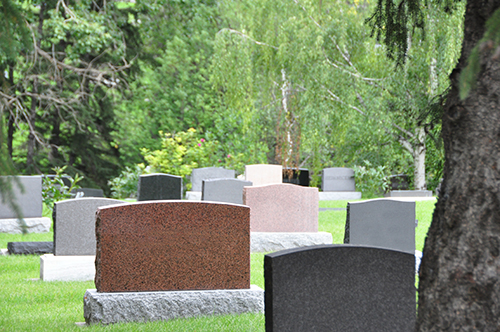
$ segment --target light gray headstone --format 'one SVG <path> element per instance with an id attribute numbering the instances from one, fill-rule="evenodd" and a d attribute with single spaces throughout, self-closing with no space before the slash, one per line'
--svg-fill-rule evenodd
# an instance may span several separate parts
<path id="1" fill-rule="evenodd" d="M 415 251 L 415 202 L 408 202 L 389 199 L 375 199 L 359 202 L 349 202 L 347 206 L 347 214 L 344 243 L 360 245 L 376 246 L 403 251 L 414 255 Z"/>
<path id="2" fill-rule="evenodd" d="M 350 168 L 325 168 L 322 172 L 322 191 L 355 191 L 355 187 L 354 170 Z"/>
<path id="3" fill-rule="evenodd" d="M 243 188 L 246 186 L 252 186 L 252 182 L 248 181 L 241 180 L 235 179 L 213 179 L 209 180 L 202 180 L 202 200 L 211 201 L 231 203 L 238 204 L 243 204 Z"/>
<path id="4" fill-rule="evenodd" d="M 23 193 L 15 181 L 12 181 L 13 193 L 16 198 L 17 203 L 21 210 L 22 216 L 24 218 L 35 218 L 42 217 L 42 176 L 17 176 L 17 178 L 24 189 Z M 16 218 L 16 215 L 12 209 L 5 204 L 3 204 L 0 198 L 0 219 L 5 219 Z"/>
<path id="5" fill-rule="evenodd" d="M 191 179 L 192 186 L 191 191 L 202 191 L 202 180 L 214 179 L 225 178 L 229 179 L 230 178 L 235 178 L 235 171 L 222 168 L 212 167 L 208 167 L 204 168 L 198 168 L 192 170 Z"/>
<path id="6" fill-rule="evenodd" d="M 54 206 L 53 218 L 54 222 L 54 255 L 95 255 L 96 251 L 95 220 L 95 215 L 98 207 L 126 203 L 119 200 L 103 198 L 80 198 L 78 199 L 72 199 L 56 202 Z"/>

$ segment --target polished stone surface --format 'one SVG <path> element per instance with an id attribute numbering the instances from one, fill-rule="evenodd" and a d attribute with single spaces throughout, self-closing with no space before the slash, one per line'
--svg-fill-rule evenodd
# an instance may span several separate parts
<path id="1" fill-rule="evenodd" d="M 355 191 L 355 187 L 354 170 L 350 168 L 336 167 L 338 168 L 327 168 L 323 169 L 322 174 L 322 192 L 335 191 Z"/>
<path id="2" fill-rule="evenodd" d="M 95 224 L 97 208 L 103 206 L 119 204 L 124 204 L 124 202 L 119 200 L 103 198 L 88 197 L 83 198 L 64 200 L 55 203 L 53 212 L 54 228 L 54 253 L 56 256 L 63 255 L 95 255 L 96 250 Z"/>
<path id="3" fill-rule="evenodd" d="M 347 206 L 347 215 L 346 219 L 344 243 L 348 243 L 356 245 L 364 245 L 375 246 L 399 250 L 412 254 L 415 252 L 415 202 L 407 202 L 390 199 L 375 199 L 358 202 L 349 202 Z"/>
<path id="4" fill-rule="evenodd" d="M 252 182 L 254 186 L 266 185 L 271 184 L 278 184 L 282 183 L 283 172 L 283 168 L 281 165 L 259 164 L 252 165 L 245 165 L 245 180 Z"/>
<path id="5" fill-rule="evenodd" d="M 237 315 L 245 313 L 264 313 L 264 291 L 253 284 L 249 289 L 172 291 L 111 293 L 100 293 L 93 289 L 87 290 L 84 296 L 84 317 L 87 324 L 108 324 L 130 322 L 141 322 L 205 316 L 222 315 Z"/>
<path id="6" fill-rule="evenodd" d="M 42 176 L 15 176 L 19 182 L 11 181 L 14 196 L 19 207 L 23 218 L 37 218 L 42 217 Z M 6 204 L 2 203 L 1 194 L 0 195 L 0 219 L 8 219 L 17 218 L 17 217 L 13 210 Z M 18 186 L 21 185 L 24 191 Z M 3 176 L 2 178 L 12 178 Z"/>
<path id="7" fill-rule="evenodd" d="M 7 247 L 9 254 L 14 255 L 39 254 L 53 253 L 53 242 L 8 242 Z"/>
<path id="8" fill-rule="evenodd" d="M 237 204 L 243 204 L 243 188 L 246 186 L 252 186 L 252 182 L 236 179 L 213 179 L 211 180 L 203 180 L 202 185 L 202 200 L 207 201 L 221 202 Z"/>
<path id="9" fill-rule="evenodd" d="M 280 232 L 251 232 L 251 253 L 260 252 L 262 253 L 273 252 L 281 250 L 299 248 L 308 246 L 328 244 L 332 244 L 333 242 L 332 234 L 327 232 L 288 232 L 284 233 Z"/>
<path id="10" fill-rule="evenodd" d="M 99 197 L 103 198 L 104 197 L 104 193 L 102 189 L 88 188 L 79 188 L 73 191 L 76 195 L 76 197 Z"/>
<path id="11" fill-rule="evenodd" d="M 95 256 L 91 255 L 85 256 L 55 256 L 51 254 L 45 254 L 40 257 L 40 279 L 43 281 L 87 281 L 94 280 L 95 276 Z"/>
<path id="12" fill-rule="evenodd" d="M 371 332 L 407 332 L 414 331 L 416 313 L 415 260 L 413 254 L 379 248 L 344 245 L 329 245 L 287 250 L 266 255 L 264 259 L 265 291 L 265 309 L 266 331 L 332 331 L 344 332 L 348 331 Z"/>
<path id="13" fill-rule="evenodd" d="M 173 175 L 159 173 L 149 174 L 139 176 L 137 201 L 162 200 L 170 199 L 174 200 L 182 198 L 182 177 Z"/>
<path id="14" fill-rule="evenodd" d="M 250 288 L 250 237 L 249 226 L 250 208 L 239 205 L 205 202 L 173 201 L 130 203 L 129 204 L 99 208 L 97 213 L 96 230 L 97 241 L 96 272 L 95 284 L 98 292 L 121 292 L 144 291 L 229 289 Z"/>
<path id="15" fill-rule="evenodd" d="M 235 179 L 235 171 L 222 168 L 218 167 L 207 167 L 205 168 L 198 168 L 192 170 L 191 178 L 191 182 L 192 186 L 191 191 L 202 191 L 202 181 L 204 180 L 225 178 L 230 179 Z"/>
<path id="16" fill-rule="evenodd" d="M 250 217 L 250 227 L 252 232 L 318 232 L 318 188 L 312 187 L 306 187 L 289 184 L 275 184 L 271 185 L 245 187 L 243 196 L 244 204 L 251 208 Z"/>
<path id="17" fill-rule="evenodd" d="M 298 171 L 294 168 L 290 170 L 292 171 L 291 177 L 289 177 L 287 170 L 291 169 L 290 168 L 283 168 L 283 177 L 282 182 L 285 183 L 289 183 L 308 187 L 310 183 L 309 172 L 309 170 L 305 168 L 299 168 Z"/>

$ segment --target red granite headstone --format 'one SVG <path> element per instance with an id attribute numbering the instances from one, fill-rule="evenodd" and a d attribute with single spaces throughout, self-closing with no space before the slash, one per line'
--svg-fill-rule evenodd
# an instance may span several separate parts
<path id="1" fill-rule="evenodd" d="M 243 203 L 250 207 L 250 228 L 252 232 L 318 232 L 318 226 L 319 196 L 318 188 L 306 187 L 290 184 L 274 184 L 249 187 L 244 187 L 243 194 Z"/>
<path id="2" fill-rule="evenodd" d="M 250 289 L 250 238 L 249 221 L 250 209 L 246 206 L 205 202 L 165 201 L 154 201 L 128 204 L 117 206 L 99 208 L 96 217 L 96 228 L 97 246 L 95 283 L 98 292 L 121 292 L 144 291 L 233 289 Z"/>

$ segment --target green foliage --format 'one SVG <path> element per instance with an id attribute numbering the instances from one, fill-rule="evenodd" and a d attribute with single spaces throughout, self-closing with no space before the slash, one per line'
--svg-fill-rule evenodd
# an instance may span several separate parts
<path id="1" fill-rule="evenodd" d="M 473 49 L 467 60 L 467 65 L 460 74 L 459 84 L 460 90 L 459 94 L 462 100 L 466 99 L 472 89 L 476 88 L 477 77 L 481 69 L 481 65 L 480 56 L 488 55 L 492 52 L 495 53 L 491 56 L 497 59 L 500 58 L 500 9 L 497 9 L 488 20 L 485 25 L 486 29 L 483 37 Z"/>
<path id="2" fill-rule="evenodd" d="M 29 51 L 32 47 L 29 29 L 24 20 L 19 3 L 13 0 L 0 0 L 0 74 L 0 83 L 5 83 L 5 78 L 3 74 L 6 63 L 14 61 L 19 54 Z M 5 84 L 0 84 L 1 86 Z"/>
<path id="3" fill-rule="evenodd" d="M 364 166 L 355 166 L 354 168 L 356 184 L 356 189 L 362 192 L 364 198 L 369 198 L 378 196 L 386 192 L 389 188 L 389 181 L 387 177 L 387 170 L 385 166 L 378 166 L 374 167 L 369 161 L 364 161 Z"/>
<path id="4" fill-rule="evenodd" d="M 109 181 L 108 184 L 110 186 L 111 190 L 112 197 L 115 198 L 120 199 L 132 197 L 136 197 L 137 193 L 138 185 L 139 178 L 143 170 L 139 165 L 136 165 L 134 169 L 127 166 L 125 168 L 118 177 L 116 177 Z"/>
<path id="5" fill-rule="evenodd" d="M 66 165 L 62 167 L 58 167 L 52 168 L 56 175 L 52 178 L 46 177 L 43 178 L 42 195 L 42 200 L 45 205 L 52 211 L 55 202 L 74 197 L 73 190 L 81 187 L 77 184 L 84 178 L 77 173 L 74 178 L 64 173 L 67 167 Z M 68 179 L 70 182 L 70 187 L 66 186 L 63 180 L 63 177 Z"/>

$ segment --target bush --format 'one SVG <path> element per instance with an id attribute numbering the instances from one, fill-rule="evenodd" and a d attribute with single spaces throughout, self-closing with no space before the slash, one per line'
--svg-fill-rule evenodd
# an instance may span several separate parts
<path id="1" fill-rule="evenodd" d="M 127 167 L 121 173 L 119 176 L 107 182 L 111 189 L 112 197 L 115 198 L 120 199 L 132 197 L 136 197 L 137 193 L 139 177 L 143 170 L 138 164 L 134 169 Z"/>
<path id="2" fill-rule="evenodd" d="M 67 166 L 61 167 L 63 168 L 57 167 L 53 168 L 55 175 L 53 178 L 43 177 L 42 194 L 42 199 L 44 204 L 52 211 L 55 202 L 66 199 L 73 198 L 75 194 L 72 193 L 73 190 L 81 187 L 77 183 L 82 180 L 84 176 L 81 176 L 77 173 L 74 178 L 64 173 L 67 167 Z M 69 179 L 70 183 L 70 187 L 66 186 L 63 180 L 63 177 Z"/>
<path id="3" fill-rule="evenodd" d="M 354 167 L 356 186 L 357 190 L 361 191 L 364 197 L 369 198 L 382 195 L 384 193 L 389 189 L 389 181 L 387 177 L 386 170 L 386 166 L 381 166 L 373 167 L 371 163 L 365 160 L 364 162 L 364 166 L 356 166 Z"/>

